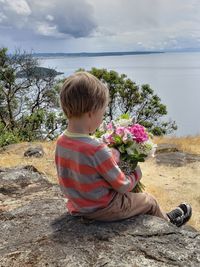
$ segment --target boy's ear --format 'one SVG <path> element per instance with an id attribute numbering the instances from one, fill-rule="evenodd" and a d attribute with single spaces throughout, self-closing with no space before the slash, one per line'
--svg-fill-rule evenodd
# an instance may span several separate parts
<path id="1" fill-rule="evenodd" d="M 91 118 L 92 114 L 92 112 L 90 110 L 88 113 L 88 117 Z"/>

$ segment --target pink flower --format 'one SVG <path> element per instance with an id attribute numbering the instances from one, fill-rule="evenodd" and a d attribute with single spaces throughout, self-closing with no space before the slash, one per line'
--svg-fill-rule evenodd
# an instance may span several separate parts
<path id="1" fill-rule="evenodd" d="M 116 143 L 115 142 L 112 135 L 113 134 L 104 134 L 102 137 L 104 143 L 108 144 L 108 145 Z"/>
<path id="2" fill-rule="evenodd" d="M 112 121 L 107 125 L 107 130 L 111 131 L 115 131 L 116 127 L 115 123 L 116 122 Z"/>
<path id="3" fill-rule="evenodd" d="M 111 121 L 107 126 L 107 130 L 113 130 L 113 125 Z"/>
<path id="4" fill-rule="evenodd" d="M 124 136 L 126 129 L 125 127 L 117 127 L 115 131 L 115 133 L 121 137 Z"/>
<path id="5" fill-rule="evenodd" d="M 124 131 L 124 134 L 122 138 L 123 142 L 126 143 L 130 140 L 134 140 L 133 139 L 132 133 L 129 131 L 130 130 L 126 128 Z"/>
<path id="6" fill-rule="evenodd" d="M 146 131 L 144 126 L 138 124 L 134 124 L 133 126 L 128 127 L 129 131 L 133 134 L 133 138 L 137 141 L 136 142 L 140 143 L 144 142 L 148 140 L 148 135 Z"/>

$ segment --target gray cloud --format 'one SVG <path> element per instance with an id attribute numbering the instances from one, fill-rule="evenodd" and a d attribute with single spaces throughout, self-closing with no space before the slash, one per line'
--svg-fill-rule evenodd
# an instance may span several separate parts
<path id="1" fill-rule="evenodd" d="M 94 20 L 92 6 L 84 0 L 57 0 L 45 1 L 19 0 L 15 1 L 11 0 L 0 0 L 0 31 L 4 28 L 17 30 L 20 36 L 20 32 L 26 32 L 28 31 L 35 35 L 44 36 L 48 36 L 52 38 L 59 38 L 63 39 L 71 37 L 77 38 L 81 37 L 85 37 L 89 36 L 96 27 L 95 18 Z"/>
<path id="2" fill-rule="evenodd" d="M 108 42 L 113 42 L 117 39 L 125 47 L 129 46 L 138 49 L 143 48 L 148 49 L 152 47 L 161 48 L 161 49 L 165 47 L 167 42 L 167 47 L 174 47 L 174 43 L 170 40 L 175 38 L 177 42 L 177 46 L 186 47 L 189 40 L 188 46 L 195 45 L 195 37 L 197 41 L 200 37 L 199 24 L 200 26 L 200 1 L 196 0 L 139 0 L 125 0 L 121 1 L 109 0 L 101 0 L 101 2 L 96 0 L 90 0 L 90 3 L 93 3 L 98 26 L 98 37 L 102 36 Z M 190 38 L 192 34 L 194 36 Z"/>
<path id="3" fill-rule="evenodd" d="M 94 10 L 93 10 L 92 6 L 81 0 L 75 1 L 71 0 L 73 1 L 62 1 L 59 9 L 56 9 L 52 10 L 51 14 L 53 15 L 54 19 L 55 22 L 58 27 L 58 31 L 61 33 L 65 34 L 69 34 L 73 36 L 74 37 L 84 37 L 90 35 L 97 25 L 96 26 L 95 20 L 92 14 L 93 14 Z M 66 12 L 67 13 L 71 14 L 66 16 Z"/>
<path id="4" fill-rule="evenodd" d="M 200 47 L 200 33 L 199 29 L 200 21 L 200 0 L 102 0 L 0 0 L 0 46 L 5 45 L 9 47 L 13 47 L 32 48 L 37 51 L 68 52 L 91 51 L 117 51 L 128 50 L 175 49 L 191 47 Z"/>
<path id="5" fill-rule="evenodd" d="M 102 26 L 107 25 L 115 31 L 120 32 L 128 32 L 137 30 L 141 30 L 143 32 L 148 32 L 148 30 L 153 29 L 153 30 L 161 28 L 165 30 L 166 27 L 173 26 L 176 30 L 179 23 L 184 21 L 188 23 L 196 21 L 200 22 L 200 1 L 194 0 L 139 0 L 119 0 L 121 1 L 111 0 L 110 1 L 104 0 L 99 1 L 97 0 L 90 0 L 91 3 L 93 3 L 95 10 L 95 14 L 97 18 L 98 24 Z"/>

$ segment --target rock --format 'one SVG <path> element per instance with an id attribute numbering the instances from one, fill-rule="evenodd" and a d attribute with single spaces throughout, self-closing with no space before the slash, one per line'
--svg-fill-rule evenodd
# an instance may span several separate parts
<path id="1" fill-rule="evenodd" d="M 27 157 L 33 157 L 31 156 L 38 157 L 43 157 L 44 153 L 44 151 L 42 147 L 43 146 L 38 146 L 34 147 L 31 147 L 27 149 L 24 153 L 24 156 Z"/>
<path id="2" fill-rule="evenodd" d="M 180 150 L 179 150 L 177 146 L 173 144 L 169 144 L 165 143 L 163 144 L 159 144 L 156 151 L 156 163 L 161 164 L 174 166 L 178 167 L 179 166 L 185 166 L 186 164 L 198 161 L 200 161 L 200 155 L 192 154 L 184 152 Z"/>
<path id="3" fill-rule="evenodd" d="M 31 194 L 29 193 L 40 191 L 40 187 L 45 188 L 45 189 L 52 186 L 48 181 L 44 179 L 34 166 L 29 165 L 19 168 L 15 168 L 11 169 L 7 168 L 3 169 L 0 169 L 0 181 L 1 179 L 0 193 L 1 193 L 8 196 L 9 197 L 14 195 L 15 198 L 21 197 L 23 196 Z"/>
<path id="4" fill-rule="evenodd" d="M 156 155 L 156 163 L 160 164 L 176 166 L 176 167 L 185 166 L 186 164 L 198 161 L 200 161 L 200 156 L 198 155 L 181 152 L 164 152 L 166 153 L 161 153 Z"/>
<path id="5" fill-rule="evenodd" d="M 177 146 L 173 144 L 170 144 L 164 143 L 162 144 L 158 144 L 156 151 L 156 154 L 164 153 L 173 152 L 178 152 L 179 150 Z"/>
<path id="6" fill-rule="evenodd" d="M 185 153 L 179 152 L 168 152 L 166 153 L 157 154 L 156 157 L 156 163 L 161 164 L 167 165 L 180 166 L 184 166 L 185 162 Z"/>
<path id="7" fill-rule="evenodd" d="M 186 157 L 185 155 L 186 159 L 186 163 L 190 163 L 200 161 L 200 155 L 186 153 Z"/>
<path id="8" fill-rule="evenodd" d="M 65 205 L 57 185 L 52 185 L 36 170 L 30 170 L 30 167 L 26 168 L 21 167 L 13 169 L 1 169 L 0 174 L 1 191 L 4 197 L 2 202 L 2 206 L 10 204 L 11 200 L 20 202 L 20 205 L 16 207 L 10 206 L 0 214 L 0 266 L 5 267 L 15 266 L 16 267 L 41 267 L 45 266 L 54 267 L 86 267 L 90 266 L 123 267 L 151 266 L 155 267 L 174 266 L 200 266 L 200 233 L 187 227 L 179 228 L 159 218 L 151 216 L 138 216 L 124 221 L 109 223 L 105 223 L 86 221 L 80 218 L 73 218 L 66 212 Z"/>

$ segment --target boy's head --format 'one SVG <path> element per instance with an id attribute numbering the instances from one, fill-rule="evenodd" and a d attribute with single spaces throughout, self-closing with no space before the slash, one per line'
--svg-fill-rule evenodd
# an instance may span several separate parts
<path id="1" fill-rule="evenodd" d="M 90 73 L 86 72 L 77 72 L 66 79 L 62 87 L 60 94 L 60 98 L 61 106 L 67 118 L 80 117 L 84 114 L 88 112 L 95 112 L 101 109 L 106 106 L 107 106 L 109 98 L 109 92 L 107 87 L 103 83 Z"/>

